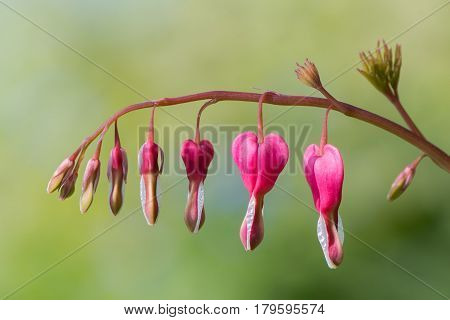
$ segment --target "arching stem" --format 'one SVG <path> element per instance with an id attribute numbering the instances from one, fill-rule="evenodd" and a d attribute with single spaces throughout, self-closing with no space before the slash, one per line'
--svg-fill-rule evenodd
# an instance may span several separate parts
<path id="1" fill-rule="evenodd" d="M 195 143 L 199 144 L 200 142 L 200 121 L 202 112 L 209 106 L 216 103 L 219 100 L 215 99 L 211 99 L 202 105 L 202 106 L 199 110 L 197 116 L 196 128 L 195 135 Z"/>
<path id="2" fill-rule="evenodd" d="M 332 104 L 332 109 L 345 115 L 365 122 L 376 126 L 397 136 L 418 148 L 428 155 L 434 162 L 447 172 L 450 172 L 450 156 L 445 152 L 430 142 L 404 127 L 390 120 L 371 112 L 343 102 L 334 100 L 338 102 Z M 228 91 L 209 91 L 189 95 L 171 98 L 164 98 L 131 105 L 118 111 L 98 127 L 96 131 L 89 136 L 85 138 L 79 148 L 87 148 L 99 135 L 105 128 L 109 128 L 118 118 L 130 112 L 155 106 L 159 108 L 169 106 L 204 100 L 233 101 L 258 102 L 262 94 L 257 93 Z M 310 107 L 329 108 L 330 102 L 328 99 L 304 96 L 286 95 L 277 93 L 264 99 L 265 103 L 281 106 L 295 106 Z"/>

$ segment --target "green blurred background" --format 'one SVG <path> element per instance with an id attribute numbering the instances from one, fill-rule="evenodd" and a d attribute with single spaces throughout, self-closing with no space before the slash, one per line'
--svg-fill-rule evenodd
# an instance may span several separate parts
<path id="1" fill-rule="evenodd" d="M 37 28 L 37 24 L 147 97 L 158 98 L 216 89 L 250 91 L 269 89 L 292 94 L 311 94 L 311 90 L 298 83 L 293 72 L 294 63 L 310 57 L 318 66 L 325 81 L 335 78 L 357 61 L 359 51 L 373 49 L 378 38 L 393 39 L 442 4 L 443 0 L 403 1 L 234 1 L 50 1 L 4 1 L 32 22 L 0 3 L 0 143 L 1 147 L 0 196 L 0 297 L 7 295 L 100 233 L 99 237 L 44 274 L 11 295 L 13 299 L 443 299 L 425 283 L 449 297 L 450 237 L 449 176 L 427 159 L 421 164 L 412 187 L 399 200 L 389 204 L 384 198 L 396 174 L 419 154 L 418 150 L 398 138 L 369 125 L 334 113 L 330 119 L 330 142 L 340 147 L 345 162 L 346 174 L 341 212 L 345 227 L 353 236 L 346 234 L 344 264 L 337 270 L 328 270 L 316 236 L 317 214 L 294 197 L 312 206 L 311 196 L 303 176 L 284 173 L 279 180 L 280 189 L 275 189 L 265 198 L 266 236 L 261 246 L 251 254 L 245 253 L 237 235 L 249 199 L 238 175 L 225 175 L 224 167 L 206 180 L 206 224 L 198 235 L 189 234 L 182 220 L 188 181 L 183 181 L 162 196 L 160 218 L 154 229 L 147 226 L 140 210 L 136 155 L 138 147 L 138 128 L 148 124 L 148 110 L 133 113 L 121 121 L 121 139 L 129 154 L 130 168 L 125 204 L 117 218 L 108 212 L 105 170 L 112 134 L 106 138 L 102 176 L 94 204 L 85 216 L 78 212 L 79 184 L 75 195 L 63 203 L 44 191 L 54 169 L 81 141 L 115 110 L 146 99 Z M 449 105 L 450 5 L 401 35 L 396 41 L 403 45 L 404 61 L 400 85 L 402 100 L 428 139 L 449 152 Z M 353 69 L 327 86 L 336 97 L 400 121 L 393 107 Z M 205 111 L 202 123 L 210 125 L 255 124 L 256 104 L 222 103 Z M 274 121 L 280 125 L 312 125 L 306 144 L 318 141 L 323 110 L 297 107 Z M 157 125 L 180 126 L 178 118 L 193 125 L 199 103 L 172 107 L 157 114 Z M 160 178 L 162 191 L 178 181 L 182 176 L 168 173 Z M 265 121 L 275 118 L 285 107 L 265 106 Z M 222 140 L 216 144 L 216 160 L 229 156 Z M 177 160 L 179 149 L 163 144 L 166 154 Z M 104 233 L 107 228 L 133 212 L 129 217 Z"/>

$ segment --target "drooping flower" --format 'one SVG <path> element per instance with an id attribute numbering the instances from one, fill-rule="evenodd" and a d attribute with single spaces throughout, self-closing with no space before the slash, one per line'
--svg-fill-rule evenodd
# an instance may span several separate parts
<path id="1" fill-rule="evenodd" d="M 203 225 L 205 220 L 204 199 L 204 182 L 206 178 L 209 166 L 214 156 L 214 149 L 212 144 L 207 140 L 202 140 L 198 142 L 189 139 L 183 142 L 181 150 L 181 156 L 185 165 L 187 175 L 189 182 L 189 189 L 187 203 L 185 210 L 185 222 L 189 230 L 194 233 L 197 233 Z"/>
<path id="2" fill-rule="evenodd" d="M 264 141 L 259 144 L 257 135 L 252 132 L 244 132 L 237 136 L 234 141 L 232 147 L 233 158 L 240 171 L 243 182 L 249 193 L 250 198 L 246 214 L 240 230 L 240 235 L 241 241 L 246 251 L 254 250 L 261 242 L 264 235 L 263 212 L 265 194 L 269 192 L 273 187 L 279 175 L 287 163 L 289 156 L 289 150 L 287 145 L 281 136 L 272 133 L 264 137 Z"/>
<path id="3" fill-rule="evenodd" d="M 94 195 L 96 191 L 99 179 L 100 173 L 100 163 L 99 158 L 93 157 L 87 163 L 82 183 L 82 193 L 80 199 L 80 210 L 82 213 L 86 213 L 92 203 Z"/>
<path id="4" fill-rule="evenodd" d="M 141 178 L 140 181 L 140 193 L 142 209 L 146 220 L 149 225 L 155 225 L 158 216 L 159 208 L 157 196 L 157 180 L 163 169 L 164 159 L 164 154 L 162 150 L 154 141 L 154 131 L 153 126 L 155 107 L 152 110 L 148 139 L 142 146 L 139 152 L 138 159 L 138 167 Z M 160 157 L 162 163 L 158 163 L 158 156 Z"/>
<path id="5" fill-rule="evenodd" d="M 232 149 L 233 158 L 240 171 L 244 185 L 248 191 L 250 199 L 245 217 L 241 226 L 240 233 L 241 241 L 246 251 L 254 250 L 262 241 L 264 234 L 263 211 L 265 194 L 269 192 L 273 187 L 279 175 L 285 167 L 289 157 L 289 150 L 287 145 L 283 138 L 277 134 L 271 133 L 264 137 L 263 133 L 262 118 L 262 102 L 266 95 L 272 93 L 268 92 L 261 95 L 258 111 L 258 136 L 252 132 L 244 132 L 237 136 L 233 142 Z"/>
<path id="6" fill-rule="evenodd" d="M 117 215 L 122 206 L 123 202 L 123 195 L 124 183 L 126 183 L 128 168 L 128 162 L 126 152 L 121 146 L 116 121 L 115 126 L 115 145 L 111 151 L 109 159 L 107 173 L 108 179 L 111 185 L 110 189 L 109 200 L 111 210 L 114 215 Z"/>
<path id="7" fill-rule="evenodd" d="M 214 149 L 212 143 L 205 139 L 201 141 L 200 134 L 200 121 L 202 112 L 209 106 L 217 102 L 214 98 L 204 103 L 198 112 L 197 117 L 195 136 L 194 140 L 189 139 L 184 141 L 180 153 L 185 166 L 189 185 L 187 201 L 184 218 L 186 224 L 189 230 L 193 233 L 197 233 L 203 225 L 205 221 L 205 216 L 204 201 L 205 197 L 204 192 L 204 182 L 208 172 L 208 168 L 214 157 Z"/>
<path id="8" fill-rule="evenodd" d="M 326 259 L 327 263 L 330 268 L 335 268 L 340 265 L 343 259 L 343 246 L 344 238 L 343 225 L 338 211 L 341 201 L 344 176 L 344 164 L 340 153 L 338 149 L 330 144 L 327 144 L 327 121 L 329 110 L 328 108 L 325 118 L 321 141 L 320 145 L 313 144 L 307 147 L 304 154 L 303 167 L 307 181 L 311 189 L 316 209 L 319 214 L 319 219 L 317 229 L 318 238 Z"/>

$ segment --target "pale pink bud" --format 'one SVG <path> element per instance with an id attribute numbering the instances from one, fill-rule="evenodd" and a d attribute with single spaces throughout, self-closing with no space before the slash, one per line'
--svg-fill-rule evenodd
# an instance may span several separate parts
<path id="1" fill-rule="evenodd" d="M 163 168 L 164 158 L 164 154 L 161 148 L 156 143 L 148 141 L 143 144 L 139 152 L 138 159 L 138 166 L 141 177 L 140 184 L 140 192 L 142 209 L 147 222 L 150 225 L 155 225 L 158 216 L 159 208 L 157 197 L 157 179 Z M 158 163 L 158 155 L 160 156 L 161 164 Z"/>
<path id="2" fill-rule="evenodd" d="M 88 161 L 84 175 L 82 183 L 82 193 L 80 199 L 80 210 L 83 214 L 88 210 L 93 200 L 94 195 L 96 191 L 99 179 L 100 173 L 100 160 L 92 158 Z"/>
<path id="3" fill-rule="evenodd" d="M 127 157 L 125 150 L 116 144 L 116 145 L 111 151 L 109 160 L 108 164 L 107 173 L 108 179 L 110 183 L 110 188 L 109 201 L 111 210 L 114 215 L 117 215 L 122 206 L 124 197 L 123 198 L 124 184 L 126 181 L 128 168 L 128 164 Z"/>
<path id="4" fill-rule="evenodd" d="M 414 166 L 410 165 L 407 165 L 403 170 L 396 178 L 393 183 L 387 197 L 388 200 L 392 201 L 398 198 L 408 187 L 411 183 L 414 177 L 416 171 Z"/>
<path id="5" fill-rule="evenodd" d="M 74 193 L 76 180 L 77 180 L 78 174 L 77 172 L 73 172 L 66 175 L 61 183 L 59 199 L 64 200 L 71 196 Z"/>
<path id="6" fill-rule="evenodd" d="M 181 156 L 185 165 L 187 175 L 189 182 L 189 190 L 187 203 L 185 211 L 185 222 L 189 230 L 196 234 L 203 225 L 205 220 L 204 199 L 204 182 L 206 178 L 209 166 L 214 156 L 214 149 L 212 144 L 207 140 L 201 140 L 198 144 L 191 139 L 184 141 L 181 150 Z"/>
<path id="7" fill-rule="evenodd" d="M 73 161 L 69 158 L 65 158 L 62 162 L 57 168 L 53 174 L 48 184 L 47 189 L 47 193 L 51 193 L 60 188 L 61 184 L 65 176 L 72 171 L 74 165 L 74 161 Z"/>
<path id="8" fill-rule="evenodd" d="M 344 177 L 344 167 L 342 158 L 338 149 L 330 144 L 325 144 L 321 152 L 320 147 L 312 143 L 305 151 L 303 164 L 305 175 L 312 192 L 315 206 L 319 214 L 319 219 L 317 229 L 318 238 L 325 256 L 327 263 L 330 268 L 335 268 L 343 261 L 343 249 L 344 235 L 342 221 L 338 213 L 342 195 L 342 188 Z"/>
<path id="9" fill-rule="evenodd" d="M 233 158 L 240 171 L 243 182 L 249 193 L 250 197 L 249 203 L 245 217 L 241 227 L 240 233 L 241 241 L 246 251 L 254 250 L 261 242 L 264 235 L 263 212 L 265 194 L 269 192 L 273 187 L 279 175 L 285 167 L 289 157 L 289 150 L 287 145 L 281 136 L 273 133 L 267 135 L 262 143 L 258 143 L 258 137 L 252 132 L 244 132 L 237 136 L 234 141 L 232 147 Z"/>

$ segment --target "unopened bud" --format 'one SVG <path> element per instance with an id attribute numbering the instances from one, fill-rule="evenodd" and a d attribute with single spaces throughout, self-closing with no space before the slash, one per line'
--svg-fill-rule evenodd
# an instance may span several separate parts
<path id="1" fill-rule="evenodd" d="M 414 169 L 411 165 L 407 165 L 403 170 L 396 178 L 391 186 L 391 188 L 387 196 L 388 201 L 392 201 L 398 198 L 408 187 L 411 183 L 415 174 L 415 167 Z"/>
<path id="2" fill-rule="evenodd" d="M 97 188 L 100 172 L 100 160 L 92 158 L 88 161 L 84 175 L 82 183 L 82 193 L 80 199 L 80 210 L 83 214 L 88 210 L 93 200 L 94 194 Z"/>
<path id="3" fill-rule="evenodd" d="M 108 178 L 111 184 L 109 199 L 111 211 L 116 216 L 122 206 L 123 202 L 123 188 L 126 181 L 128 167 L 128 163 L 126 154 L 125 150 L 120 147 L 120 145 L 116 145 L 111 151 L 111 152 L 108 164 Z"/>
<path id="4" fill-rule="evenodd" d="M 70 174 L 70 175 L 65 177 L 61 184 L 60 190 L 60 194 L 59 198 L 60 200 L 64 200 L 71 196 L 74 192 L 75 188 L 75 184 L 78 176 L 77 172 L 75 172 Z"/>
<path id="5" fill-rule="evenodd" d="M 53 174 L 48 184 L 47 188 L 47 192 L 50 193 L 54 192 L 56 190 L 60 187 L 63 180 L 66 176 L 72 169 L 74 165 L 74 162 L 68 158 L 67 158 L 63 160 L 63 161 L 57 168 Z"/>

